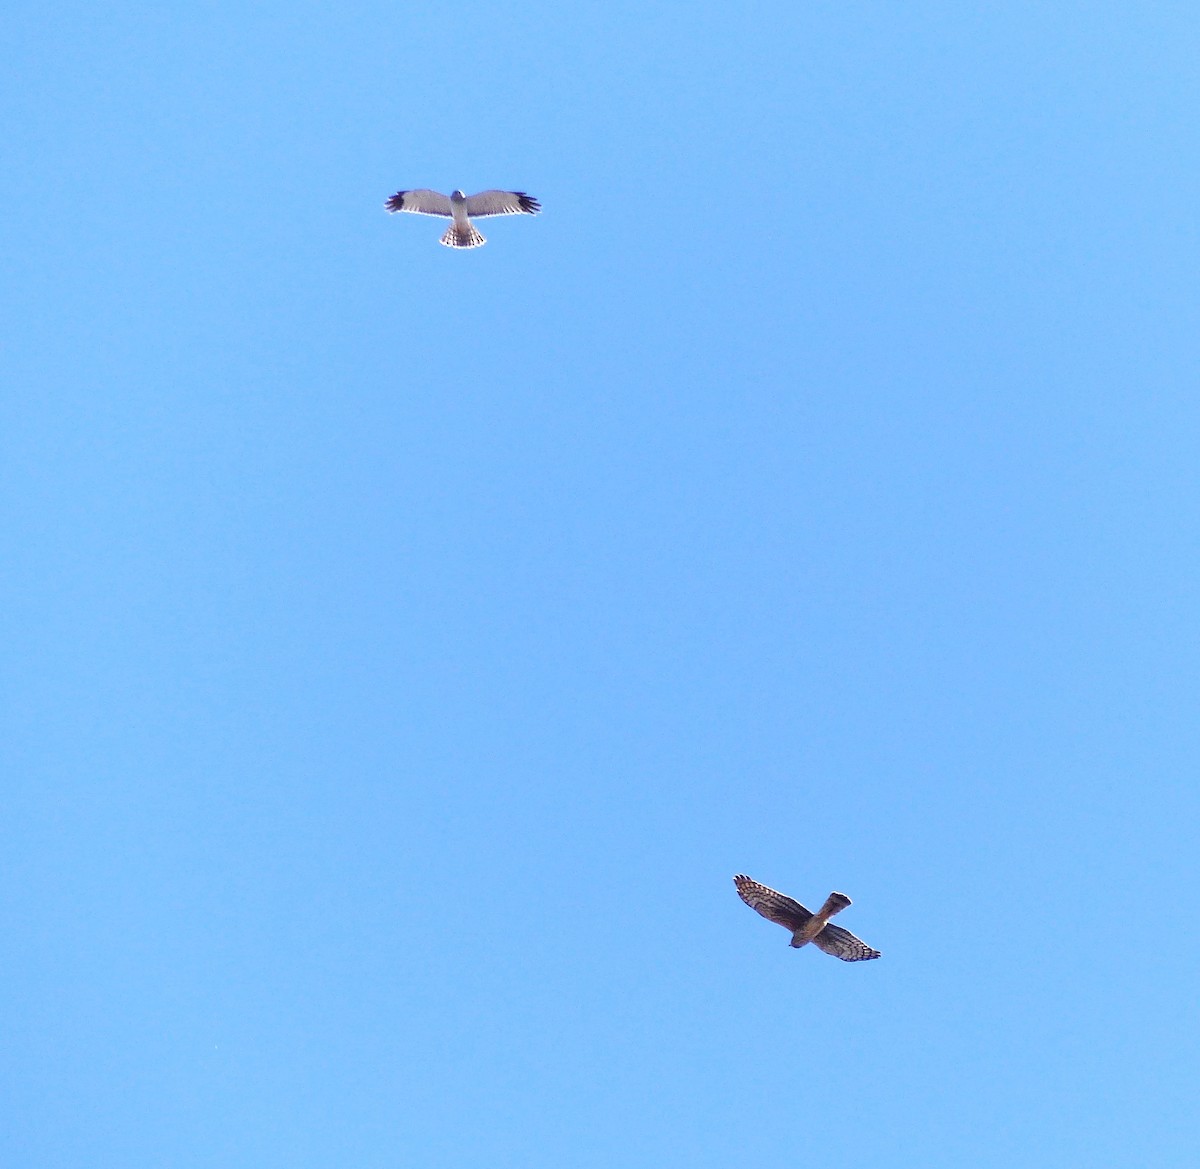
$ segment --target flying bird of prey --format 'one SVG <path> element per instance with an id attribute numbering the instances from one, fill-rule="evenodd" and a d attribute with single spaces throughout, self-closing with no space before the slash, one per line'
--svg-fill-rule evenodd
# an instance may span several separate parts
<path id="1" fill-rule="evenodd" d="M 762 916 L 790 930 L 793 934 L 790 945 L 798 949 L 811 941 L 824 952 L 849 962 L 879 958 L 881 954 L 841 927 L 828 923 L 829 918 L 852 904 L 851 899 L 842 893 L 832 892 L 816 915 L 793 899 L 743 875 L 733 877 L 738 894 L 743 901 Z"/>
<path id="2" fill-rule="evenodd" d="M 388 212 L 405 212 L 451 218 L 453 222 L 439 241 L 443 245 L 455 248 L 471 248 L 483 245 L 487 240 L 472 224 L 471 219 L 492 216 L 518 214 L 536 214 L 541 210 L 539 201 L 523 192 L 515 191 L 488 190 L 467 197 L 461 190 L 454 190 L 449 197 L 430 189 L 400 190 L 384 203 Z"/>

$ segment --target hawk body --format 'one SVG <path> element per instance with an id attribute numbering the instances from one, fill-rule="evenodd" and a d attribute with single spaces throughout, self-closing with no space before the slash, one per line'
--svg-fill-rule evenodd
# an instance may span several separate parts
<path id="1" fill-rule="evenodd" d="M 762 916 L 792 931 L 791 947 L 799 948 L 811 941 L 824 952 L 846 961 L 860 961 L 881 957 L 880 952 L 872 949 L 850 932 L 828 922 L 830 918 L 853 903 L 844 893 L 832 892 L 815 915 L 796 900 L 740 874 L 734 877 L 735 886 L 741 899 Z"/>
<path id="2" fill-rule="evenodd" d="M 438 242 L 456 248 L 471 248 L 483 245 L 487 241 L 471 222 L 471 218 L 516 214 L 537 214 L 540 210 L 540 202 L 524 192 L 514 191 L 488 190 L 468 197 L 458 189 L 447 196 L 429 189 L 400 190 L 384 203 L 389 212 L 405 212 L 451 218 L 453 222 Z"/>

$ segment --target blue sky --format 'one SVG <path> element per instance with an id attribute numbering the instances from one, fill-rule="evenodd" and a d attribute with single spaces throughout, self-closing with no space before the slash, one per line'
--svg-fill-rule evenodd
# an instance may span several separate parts
<path id="1" fill-rule="evenodd" d="M 14 4 L 4 37 L 2 202 L 3 747 L 0 1161 L 36 1167 L 713 1167 L 1192 1165 L 1196 1146 L 1198 398 L 1199 21 L 1193 4 L 685 3 L 232 5 L 195 6 Z M 802 950 L 738 902 L 730 878 L 740 870 L 812 904 L 839 888 L 856 900 L 843 922 L 885 955 L 855 966 Z M 526 189 L 544 202 L 542 216 L 488 221 L 485 249 L 447 251 L 438 220 L 383 214 L 388 194 L 415 186 Z"/>

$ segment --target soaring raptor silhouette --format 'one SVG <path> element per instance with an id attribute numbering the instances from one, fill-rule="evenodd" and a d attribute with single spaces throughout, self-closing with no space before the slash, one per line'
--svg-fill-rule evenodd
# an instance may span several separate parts
<path id="1" fill-rule="evenodd" d="M 453 222 L 438 242 L 452 248 L 471 248 L 483 245 L 486 239 L 471 223 L 472 218 L 516 214 L 537 214 L 540 210 L 539 200 L 519 191 L 488 190 L 467 197 L 460 189 L 447 196 L 429 189 L 400 190 L 384 202 L 388 212 L 407 212 L 451 218 Z"/>
<path id="2" fill-rule="evenodd" d="M 852 904 L 851 899 L 842 893 L 832 892 L 816 915 L 795 900 L 744 875 L 737 875 L 733 878 L 738 893 L 742 900 L 762 916 L 792 931 L 791 947 L 799 948 L 811 942 L 824 952 L 849 962 L 880 958 L 880 952 L 871 948 L 850 932 L 829 922 L 829 918 Z"/>

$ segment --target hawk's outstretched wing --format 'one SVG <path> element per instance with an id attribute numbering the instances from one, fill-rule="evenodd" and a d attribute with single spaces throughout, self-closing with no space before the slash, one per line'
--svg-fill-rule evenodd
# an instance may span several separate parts
<path id="1" fill-rule="evenodd" d="M 400 190 L 384 203 L 388 212 L 408 212 L 435 216 L 452 217 L 451 205 L 448 196 L 429 189 Z"/>
<path id="2" fill-rule="evenodd" d="M 539 201 L 523 192 L 515 191 L 489 190 L 466 197 L 466 209 L 468 216 L 473 218 L 523 213 L 536 214 L 541 210 Z"/>
<path id="3" fill-rule="evenodd" d="M 809 910 L 793 899 L 753 880 L 746 875 L 736 875 L 734 879 L 737 891 L 742 900 L 763 917 L 792 931 L 802 928 L 813 916 Z"/>
<path id="4" fill-rule="evenodd" d="M 881 952 L 871 948 L 846 929 L 831 923 L 813 938 L 813 944 L 826 953 L 848 962 L 875 959 L 881 957 Z"/>

